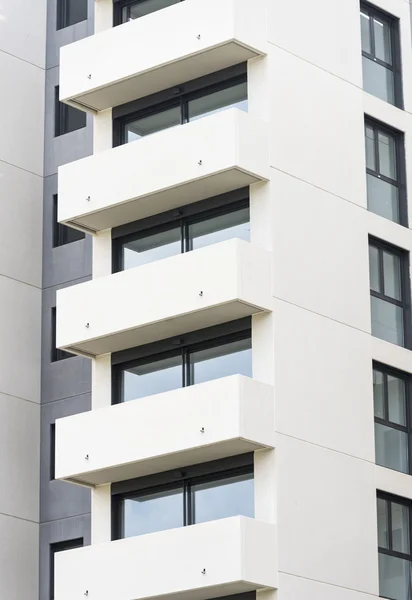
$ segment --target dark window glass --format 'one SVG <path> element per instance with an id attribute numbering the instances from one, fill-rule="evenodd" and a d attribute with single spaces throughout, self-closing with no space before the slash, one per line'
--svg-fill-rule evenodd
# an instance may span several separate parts
<path id="1" fill-rule="evenodd" d="M 405 337 L 410 338 L 409 327 L 409 291 L 408 262 L 407 255 L 401 251 L 377 241 L 370 241 L 369 252 L 372 328 L 372 335 L 400 346 L 407 346 Z"/>
<path id="2" fill-rule="evenodd" d="M 69 133 L 87 126 L 86 125 L 86 113 L 73 107 L 59 101 L 59 89 L 58 85 L 55 89 L 55 137 Z"/>
<path id="3" fill-rule="evenodd" d="M 134 2 L 124 2 L 120 3 L 120 22 L 122 23 L 142 17 L 178 3 L 183 0 L 138 0 Z"/>
<path id="4" fill-rule="evenodd" d="M 53 196 L 53 247 L 56 247 L 71 243 L 85 238 L 85 234 L 82 232 L 71 227 L 68 227 L 59 223 L 57 219 L 57 207 L 58 199 L 57 194 Z"/>
<path id="5" fill-rule="evenodd" d="M 378 527 L 379 567 L 379 590 L 380 596 L 396 600 L 410 600 L 412 590 L 411 586 L 412 578 L 411 563 L 412 559 L 410 541 L 411 533 L 411 505 L 410 501 L 378 493 L 377 505 Z"/>
<path id="6" fill-rule="evenodd" d="M 409 393 L 409 377 L 384 367 L 375 366 L 373 373 L 374 383 L 373 387 L 374 395 L 375 429 L 375 447 L 376 463 L 382 466 L 406 473 L 410 473 L 411 469 L 409 457 L 410 451 L 410 440 L 411 428 L 408 417 L 409 405 L 408 399 Z"/>
<path id="7" fill-rule="evenodd" d="M 121 253 L 120 262 L 120 271 L 136 267 L 165 258 L 235 238 L 239 238 L 249 242 L 250 236 L 250 212 L 248 207 L 242 202 L 227 207 L 206 212 L 203 216 L 182 218 L 167 225 L 142 231 L 135 235 L 128 236 L 124 242 L 121 237 L 117 243 Z"/>
<path id="8" fill-rule="evenodd" d="M 153 357 L 149 361 L 142 359 L 120 371 L 121 378 L 120 382 L 121 396 L 120 401 L 124 402 L 208 381 L 236 374 L 252 377 L 251 359 L 251 340 L 249 335 L 241 334 L 241 338 L 225 344 L 224 338 L 207 344 L 199 349 L 190 346 L 165 356 Z"/>
<path id="9" fill-rule="evenodd" d="M 361 10 L 362 59 L 363 63 L 363 86 L 366 91 L 389 103 L 401 106 L 401 78 L 399 72 L 399 22 L 395 19 L 368 5 L 363 4 Z"/>
<path id="10" fill-rule="evenodd" d="M 87 0 L 57 0 L 57 30 L 73 25 L 82 21 L 87 20 Z"/>
<path id="11" fill-rule="evenodd" d="M 400 224 L 407 225 L 406 202 L 405 166 L 403 134 L 390 130 L 374 121 L 367 120 L 365 124 L 365 139 L 368 207 L 370 211 Z"/>
<path id="12" fill-rule="evenodd" d="M 140 480 L 130 481 L 131 491 L 113 495 L 113 511 L 118 530 L 114 532 L 115 539 L 141 535 L 240 515 L 254 518 L 254 483 L 252 457 L 245 456 L 196 466 L 183 469 L 177 479 L 176 471 L 159 475 L 163 483 L 156 484 L 153 476 L 146 478 L 150 487 L 145 487 L 145 482 Z M 239 462 L 238 458 L 243 465 L 224 468 L 229 461 L 235 465 Z M 217 467 L 224 462 L 222 469 Z"/>
<path id="13" fill-rule="evenodd" d="M 150 104 L 135 112 L 132 108 L 130 113 L 118 118 L 114 117 L 117 143 L 123 144 L 135 141 L 145 136 L 173 127 L 187 123 L 230 108 L 237 108 L 247 113 L 248 107 L 247 82 L 246 75 L 233 76 L 228 75 L 226 80 L 222 74 L 228 70 L 214 74 L 215 80 L 222 79 L 219 83 L 206 84 L 213 81 L 213 75 L 202 79 L 203 83 L 196 81 L 197 90 L 189 92 L 181 91 L 177 87 L 157 95 L 158 101 L 151 99 Z M 140 101 L 141 106 L 144 101 Z"/>
<path id="14" fill-rule="evenodd" d="M 69 358 L 73 357 L 74 355 L 63 350 L 56 348 L 56 307 L 51 308 L 51 362 L 55 362 Z"/>
<path id="15" fill-rule="evenodd" d="M 49 593 L 50 600 L 54 600 L 54 591 L 55 569 L 55 557 L 56 553 L 63 551 L 70 550 L 82 547 L 84 546 L 83 538 L 77 538 L 79 539 L 70 540 L 52 544 L 50 544 L 50 563 L 49 567 L 50 585 L 49 584 L 50 595 Z"/>

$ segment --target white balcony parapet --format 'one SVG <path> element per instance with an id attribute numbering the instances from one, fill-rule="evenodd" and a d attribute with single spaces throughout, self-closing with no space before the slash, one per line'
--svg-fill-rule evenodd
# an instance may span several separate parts
<path id="1" fill-rule="evenodd" d="M 57 291 L 57 346 L 75 353 L 92 356 L 115 352 L 241 318 L 273 309 L 271 253 L 238 238 L 100 278 Z"/>
<path id="2" fill-rule="evenodd" d="M 276 588 L 278 581 L 277 570 L 276 525 L 244 517 L 233 517 L 200 524 L 107 543 L 101 543 L 78 549 L 58 553 L 55 557 L 55 600 L 84 600 L 86 594 L 92 600 L 145 600 L 166 596 L 175 600 L 185 600 L 189 598 L 203 600 L 250 591 Z"/>
<path id="3" fill-rule="evenodd" d="M 266 54 L 266 2 L 262 0 L 187 0 L 60 48 L 60 100 L 84 110 L 95 112 L 114 107 L 254 58 Z"/>
<path id="4" fill-rule="evenodd" d="M 267 133 L 264 124 L 238 109 L 233 108 L 184 125 L 161 131 L 131 143 L 108 150 L 65 165 L 59 168 L 58 204 L 58 218 L 60 222 L 88 231 L 95 232 L 111 228 L 214 196 L 235 190 L 269 178 L 269 157 Z"/>
<path id="5" fill-rule="evenodd" d="M 56 479 L 63 479 L 90 486 L 106 484 L 254 451 L 274 447 L 275 438 L 273 387 L 246 377 L 237 375 L 228 377 L 64 418 L 56 420 Z"/>

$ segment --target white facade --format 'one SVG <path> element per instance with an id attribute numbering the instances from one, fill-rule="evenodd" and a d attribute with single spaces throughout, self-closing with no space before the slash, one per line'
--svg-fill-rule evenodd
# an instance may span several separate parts
<path id="1" fill-rule="evenodd" d="M 0 374 L 0 552 L 0 597 L 15 600 L 32 598 L 37 593 L 39 577 L 39 482 L 40 460 L 40 375 L 41 327 L 42 247 L 44 110 L 46 18 L 46 1 L 28 2 L 23 0 L 16 2 L 1 2 L 0 7 L 0 73 L 1 77 L 0 112 Z"/>
<path id="2" fill-rule="evenodd" d="M 92 486 L 92 547 L 61 554 L 56 562 L 56 600 L 80 600 L 87 591 L 92 600 L 132 600 L 170 595 L 204 600 L 252 589 L 267 600 L 365 600 L 379 596 L 376 490 L 412 499 L 411 476 L 375 465 L 372 365 L 374 360 L 412 374 L 411 351 L 371 336 L 368 242 L 369 235 L 412 253 L 412 230 L 367 211 L 364 121 L 366 115 L 405 133 L 407 189 L 411 190 L 412 68 L 410 5 L 403 0 L 374 0 L 374 5 L 400 19 L 404 111 L 363 91 L 359 0 L 227 1 L 189 0 L 112 29 L 112 0 L 96 1 L 96 35 L 62 52 L 62 100 L 86 103 L 96 111 L 94 156 L 61 168 L 59 219 L 94 231 L 93 281 L 61 291 L 57 298 L 58 346 L 93 357 L 92 413 L 68 418 L 57 424 L 57 476 Z M 186 429 L 206 427 L 195 419 L 206 408 L 202 389 L 189 388 L 143 399 L 142 404 L 111 406 L 111 353 L 239 318 L 251 314 L 253 379 L 243 397 L 233 382 L 213 382 L 215 397 L 225 396 L 229 404 L 222 412 L 219 432 L 208 440 L 208 451 Z M 254 447 L 255 522 L 237 518 L 111 542 L 111 487 L 112 482 L 243 452 L 239 439 Z M 135 220 L 250 184 L 251 244 L 234 240 L 112 275 L 111 228 Z M 213 47 L 212 65 L 226 66 L 231 44 L 235 53 L 246 44 L 255 54 L 247 57 L 248 116 L 231 110 L 112 149 L 112 107 L 161 90 L 158 69 L 165 74 L 165 88 L 178 83 L 190 58 L 189 79 L 213 71 L 203 65 Z M 219 567 L 211 581 L 180 572 L 197 554 L 202 533 Z M 206 15 L 204 27 L 210 34 L 218 21 L 220 4 L 224 5 L 222 30 L 198 51 L 183 40 L 187 25 L 193 35 L 193 14 Z M 159 418 L 152 441 L 141 432 L 142 445 L 129 443 L 134 418 L 152 429 L 156 411 Z M 253 433 L 247 434 L 238 413 L 250 409 L 249 391 L 256 402 Z M 193 413 L 185 420 L 184 404 L 190 394 L 197 394 Z M 195 174 L 204 153 L 214 163 L 200 176 Z M 144 162 L 142 179 L 130 172 L 132 164 Z M 175 417 L 179 444 L 166 430 Z M 133 569 L 141 558 L 143 577 L 137 583 Z M 177 22 L 179 35 L 170 37 L 170 24 Z M 173 168 L 161 164 L 174 156 Z M 201 151 L 179 157 L 195 146 Z M 167 401 L 172 415 L 160 408 Z M 228 551 L 237 558 L 224 562 Z M 215 426 L 211 403 L 210 426 Z"/>

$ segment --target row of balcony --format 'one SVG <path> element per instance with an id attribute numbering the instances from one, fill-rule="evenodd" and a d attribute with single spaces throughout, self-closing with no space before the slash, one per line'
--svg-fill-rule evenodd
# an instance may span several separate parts
<path id="1" fill-rule="evenodd" d="M 105 485 L 275 447 L 273 387 L 244 376 L 234 375 L 61 419 L 56 422 L 56 478 L 91 487 Z M 57 298 L 57 347 L 94 358 L 273 310 L 271 254 L 247 242 L 234 239 L 59 290 Z M 268 142 L 264 124 L 235 108 L 82 159 L 59 168 L 59 222 L 93 233 L 116 227 L 269 179 Z M 265 0 L 187 0 L 65 47 L 61 51 L 60 99 L 78 108 L 96 113 L 266 54 Z M 55 599 L 138 600 L 168 596 L 183 600 L 189 597 L 201 600 L 277 587 L 275 525 L 240 516 L 89 546 L 56 555 Z"/>

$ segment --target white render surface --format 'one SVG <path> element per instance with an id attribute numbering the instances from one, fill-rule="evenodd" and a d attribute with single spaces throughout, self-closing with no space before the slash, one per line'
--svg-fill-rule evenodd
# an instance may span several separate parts
<path id="1" fill-rule="evenodd" d="M 268 179 L 269 171 L 268 138 L 263 123 L 238 109 L 230 109 L 181 126 L 161 131 L 131 143 L 104 151 L 65 165 L 59 168 L 59 202 L 58 215 L 59 221 L 70 223 L 96 231 L 100 231 L 172 209 Z"/>
<path id="2" fill-rule="evenodd" d="M 185 1 L 114 28 L 108 29 L 88 38 L 62 48 L 60 56 L 61 73 L 60 84 L 60 99 L 97 111 L 104 110 L 234 65 L 264 54 L 266 50 L 265 29 L 265 0 L 254 0 L 253 4 L 246 0 L 186 0 Z"/>
<path id="3" fill-rule="evenodd" d="M 57 346 L 75 351 L 97 355 L 113 352 L 155 341 L 270 310 L 272 305 L 271 288 L 271 254 L 245 241 L 235 239 L 162 260 L 57 291 Z"/>
<path id="4" fill-rule="evenodd" d="M 89 597 L 101 600 L 140 600 L 165 596 L 174 600 L 190 598 L 202 600 L 265 588 L 274 588 L 277 584 L 276 526 L 245 517 L 234 517 L 107 543 L 102 543 L 79 549 L 58 553 L 55 558 L 56 583 L 55 588 L 55 600 L 82 600 L 87 590 Z"/>
<path id="5" fill-rule="evenodd" d="M 275 429 L 273 395 L 273 387 L 242 376 L 236 375 L 168 392 L 57 420 L 56 425 L 56 478 L 101 485 L 213 460 L 275 446 Z"/>

